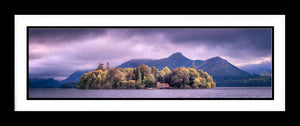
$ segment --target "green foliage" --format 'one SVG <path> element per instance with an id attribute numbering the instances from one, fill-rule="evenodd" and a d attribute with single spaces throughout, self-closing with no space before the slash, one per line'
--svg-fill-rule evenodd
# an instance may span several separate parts
<path id="1" fill-rule="evenodd" d="M 141 64 L 140 66 L 141 78 L 142 82 L 143 81 L 145 76 L 147 76 L 151 74 L 151 68 L 144 64 Z"/>
<path id="2" fill-rule="evenodd" d="M 272 86 L 272 78 L 269 76 L 263 76 L 261 77 L 261 76 L 259 77 L 247 79 L 233 80 L 218 80 L 217 82 L 221 84 L 219 86 L 223 87 L 227 86 L 238 87 L 254 87 L 252 86 L 257 87 L 265 87 Z"/>
<path id="3" fill-rule="evenodd" d="M 180 67 L 180 68 L 173 70 L 172 73 L 173 76 L 171 78 L 170 82 L 169 82 L 171 86 L 173 86 L 177 88 L 183 88 L 186 86 L 184 85 L 189 85 L 190 82 L 189 71 L 188 69 L 184 67 Z"/>
<path id="4" fill-rule="evenodd" d="M 216 85 L 212 77 L 202 70 L 199 69 L 197 72 L 195 69 L 191 68 L 180 67 L 180 68 L 173 69 L 171 74 L 170 79 L 167 83 L 169 83 L 171 87 L 178 88 L 214 88 Z"/>
<path id="5" fill-rule="evenodd" d="M 118 68 L 114 69 L 114 68 L 109 69 L 109 63 L 107 63 L 108 68 L 103 68 L 103 64 L 100 63 L 98 67 L 95 71 L 90 71 L 89 73 L 85 73 L 80 79 L 80 81 L 75 88 L 82 89 L 139 89 L 149 87 L 153 88 L 156 86 L 156 82 L 167 83 L 173 88 L 183 88 L 187 89 L 202 88 L 214 88 L 216 85 L 211 76 L 199 69 L 198 71 L 193 68 L 189 68 L 183 67 L 172 69 L 172 71 L 167 67 L 165 67 L 160 71 L 154 67 L 150 68 L 150 67 L 144 64 L 139 65 L 135 68 Z"/>
<path id="6" fill-rule="evenodd" d="M 61 87 L 62 88 L 76 88 L 77 84 L 77 82 L 67 82 L 69 83 L 62 84 Z"/>
<path id="7" fill-rule="evenodd" d="M 141 82 L 141 74 L 140 67 L 138 65 L 135 69 L 135 77 L 137 81 Z"/>
<path id="8" fill-rule="evenodd" d="M 121 89 L 135 89 L 136 88 L 135 84 L 135 80 L 131 80 L 127 81 L 122 81 L 120 84 Z"/>
<path id="9" fill-rule="evenodd" d="M 154 87 L 155 85 L 155 80 L 153 75 L 151 74 L 150 74 L 146 76 L 144 80 L 144 83 L 146 87 Z"/>
<path id="10" fill-rule="evenodd" d="M 81 89 L 85 89 L 86 85 L 87 85 L 87 81 L 89 77 L 88 78 L 88 73 L 85 73 L 85 75 L 84 73 L 80 79 L 80 82 L 78 83 L 76 88 Z"/>
<path id="11" fill-rule="evenodd" d="M 166 74 L 170 74 L 171 72 L 169 68 L 168 67 L 165 67 L 161 70 Z"/>

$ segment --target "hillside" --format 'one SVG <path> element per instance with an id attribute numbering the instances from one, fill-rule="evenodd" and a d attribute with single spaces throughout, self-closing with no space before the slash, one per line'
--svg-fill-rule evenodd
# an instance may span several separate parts
<path id="1" fill-rule="evenodd" d="M 59 82 L 63 84 L 65 83 L 74 82 L 79 82 L 80 79 L 83 74 L 88 72 L 92 70 L 82 70 L 80 71 L 76 71 L 72 73 L 69 77 Z"/>
<path id="2" fill-rule="evenodd" d="M 154 66 L 158 69 L 160 70 L 165 67 L 167 66 L 168 68 L 172 69 L 183 66 L 192 68 L 193 66 L 193 61 L 195 64 L 195 68 L 197 69 L 201 69 L 214 77 L 214 78 L 219 79 L 225 79 L 232 78 L 230 79 L 243 78 L 247 78 L 252 75 L 236 67 L 230 63 L 226 60 L 221 58 L 222 57 L 214 57 L 203 61 L 201 60 L 193 60 L 189 59 L 182 55 L 182 53 L 178 52 L 177 52 L 166 58 L 155 60 L 141 60 L 135 59 L 137 60 L 131 60 L 122 64 L 116 68 L 129 68 L 127 67 L 133 68 L 143 63 L 149 66 L 150 67 Z"/>
<path id="3" fill-rule="evenodd" d="M 248 72 L 252 74 L 263 75 L 270 75 L 272 72 L 272 63 L 271 61 L 269 62 L 263 62 L 259 64 L 254 64 L 246 65 L 239 68 L 241 69 Z"/>
<path id="4" fill-rule="evenodd" d="M 29 78 L 28 83 L 29 88 L 59 88 L 61 87 L 61 83 L 59 81 L 55 80 L 52 78 Z"/>
<path id="5" fill-rule="evenodd" d="M 246 78 L 251 77 L 251 74 L 248 73 L 238 68 L 230 63 L 226 60 L 221 58 L 222 57 L 214 57 L 206 60 L 198 66 L 196 66 L 196 69 L 201 69 L 206 72 L 207 72 L 211 75 L 216 79 L 242 79 Z"/>

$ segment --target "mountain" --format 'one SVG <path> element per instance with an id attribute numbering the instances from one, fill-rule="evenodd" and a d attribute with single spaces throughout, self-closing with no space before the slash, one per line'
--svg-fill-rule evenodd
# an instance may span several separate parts
<path id="1" fill-rule="evenodd" d="M 198 66 L 196 66 L 196 69 L 201 69 L 206 72 L 213 76 L 215 80 L 216 79 L 242 79 L 247 78 L 251 76 L 252 75 L 238 68 L 227 61 L 228 60 L 222 59 L 223 58 L 216 56 L 218 57 L 215 57 L 208 59 L 203 62 Z"/>
<path id="2" fill-rule="evenodd" d="M 64 80 L 60 81 L 58 81 L 52 78 L 29 78 L 28 82 L 29 88 L 61 88 L 63 84 L 69 83 L 72 82 L 79 82 L 79 81 L 81 77 L 84 73 L 87 73 L 92 70 L 83 70 L 81 71 L 76 71 L 72 73 L 69 77 Z"/>
<path id="3" fill-rule="evenodd" d="M 192 67 L 193 60 L 191 60 L 182 55 L 182 53 L 178 52 L 177 52 L 166 58 L 161 59 L 157 60 L 149 59 L 133 59 L 122 64 L 116 67 L 123 68 L 127 68 L 129 67 L 134 68 L 138 65 L 142 64 L 143 62 L 146 66 L 147 65 L 150 67 L 154 66 L 158 69 L 161 70 L 165 67 L 174 68 L 184 66 L 188 67 Z M 87 73 L 93 70 L 83 70 L 79 71 L 76 71 L 72 73 L 69 77 L 64 80 L 63 80 L 58 83 L 65 84 L 63 83 L 74 82 L 79 82 L 79 81 L 81 77 L 84 73 Z M 203 61 L 201 60 L 195 60 L 195 66 L 200 65 Z"/>
<path id="4" fill-rule="evenodd" d="M 239 68 L 241 69 L 252 74 L 256 74 L 261 75 L 271 74 L 272 70 L 272 62 L 270 61 L 268 62 L 263 62 L 259 64 L 254 64 L 246 65 Z"/>
<path id="5" fill-rule="evenodd" d="M 29 88 L 59 88 L 61 87 L 61 83 L 59 81 L 55 80 L 52 78 L 45 78 L 47 79 L 41 78 L 29 78 L 28 82 Z"/>
<path id="6" fill-rule="evenodd" d="M 154 66 L 158 69 L 161 70 L 166 66 L 170 68 L 170 69 L 183 66 L 190 67 L 192 67 L 193 61 L 194 60 L 191 60 L 182 55 L 182 53 L 178 52 L 177 52 L 166 58 L 156 60 L 148 59 L 136 59 L 128 61 L 116 67 L 122 68 L 126 68 L 129 67 L 133 68 L 143 63 L 148 66 L 150 67 Z M 195 66 L 200 65 L 203 61 L 201 60 L 195 60 Z"/>
<path id="7" fill-rule="evenodd" d="M 76 71 L 72 73 L 69 77 L 64 80 L 60 81 L 61 84 L 72 82 L 79 82 L 81 77 L 84 73 L 88 73 L 89 71 L 93 71 L 91 70 L 79 70 L 81 71 Z"/>
<path id="8" fill-rule="evenodd" d="M 189 59 L 184 56 L 179 52 L 177 52 L 166 58 L 156 60 L 146 59 L 139 59 L 131 60 L 122 64 L 118 67 L 122 68 L 131 67 L 133 68 L 143 63 L 149 66 L 149 67 L 156 66 L 156 68 L 160 70 L 167 66 L 170 69 L 183 66 L 188 67 L 192 67 L 193 61 L 194 61 L 196 70 L 197 69 L 201 69 L 214 77 L 214 79 L 242 79 L 250 76 L 252 75 L 240 69 L 228 62 L 228 61 L 217 56 L 203 61 L 201 60 L 193 60 Z"/>

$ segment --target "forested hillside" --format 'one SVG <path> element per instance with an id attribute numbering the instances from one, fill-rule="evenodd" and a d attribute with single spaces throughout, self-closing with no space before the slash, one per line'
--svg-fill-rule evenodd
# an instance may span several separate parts
<path id="1" fill-rule="evenodd" d="M 104 68 L 104 64 L 100 64 L 96 70 L 84 74 L 80 79 L 80 81 L 77 86 L 78 89 L 134 89 L 151 88 L 155 88 L 157 82 L 168 83 L 170 87 L 175 89 L 182 88 L 180 89 L 186 88 L 184 89 L 195 88 L 213 88 L 217 86 L 213 79 L 207 72 L 203 72 L 201 69 L 197 70 L 193 68 L 185 67 L 181 67 L 170 70 L 168 67 L 164 67 L 160 72 L 154 65 L 152 68 L 144 64 L 138 65 L 134 68 Z"/>

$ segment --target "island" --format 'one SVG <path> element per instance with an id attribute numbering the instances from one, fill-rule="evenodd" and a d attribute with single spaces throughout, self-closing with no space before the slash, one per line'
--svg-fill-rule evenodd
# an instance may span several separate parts
<path id="1" fill-rule="evenodd" d="M 108 62 L 105 69 L 104 64 L 100 63 L 96 70 L 91 71 L 82 75 L 79 82 L 76 87 L 78 89 L 166 89 L 170 88 L 175 89 L 187 89 L 210 88 L 215 88 L 216 84 L 213 80 L 212 76 L 205 72 L 201 69 L 196 70 L 193 64 L 193 68 L 183 66 L 178 68 L 178 67 L 171 70 L 167 67 L 165 67 L 160 71 L 154 66 L 151 68 L 144 64 L 138 65 L 134 68 L 110 68 Z"/>

